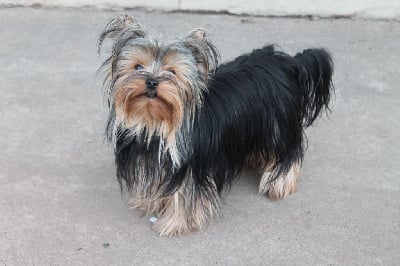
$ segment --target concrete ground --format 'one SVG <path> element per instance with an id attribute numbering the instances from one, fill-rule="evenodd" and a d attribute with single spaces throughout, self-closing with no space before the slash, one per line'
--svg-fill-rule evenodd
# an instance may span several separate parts
<path id="1" fill-rule="evenodd" d="M 303 177 L 295 194 L 282 201 L 275 202 L 257 194 L 257 176 L 246 172 L 225 197 L 222 217 L 214 221 L 206 230 L 181 238 L 158 237 L 150 228 L 149 219 L 129 210 L 116 182 L 112 149 L 105 144 L 103 134 L 106 112 L 99 83 L 95 73 L 102 60 L 96 53 L 96 38 L 108 20 L 120 12 L 70 9 L 0 8 L 0 190 L 0 265 L 377 265 L 400 265 L 400 87 L 400 22 L 338 19 L 319 20 L 246 17 L 211 14 L 150 13 L 126 10 L 145 24 L 172 36 L 181 36 L 196 27 L 206 27 L 225 61 L 267 43 L 275 43 L 291 54 L 309 47 L 326 47 L 334 55 L 336 96 L 333 100 L 331 116 L 318 119 L 316 126 L 307 130 L 309 148 L 304 159 Z"/>

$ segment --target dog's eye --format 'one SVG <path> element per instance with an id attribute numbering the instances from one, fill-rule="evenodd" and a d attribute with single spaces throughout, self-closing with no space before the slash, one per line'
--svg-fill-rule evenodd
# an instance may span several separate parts
<path id="1" fill-rule="evenodd" d="M 171 69 L 168 69 L 167 71 L 174 75 L 176 74 L 175 70 Z"/>
<path id="2" fill-rule="evenodd" d="M 134 67 L 136 71 L 137 69 L 139 71 L 144 69 L 144 66 L 140 64 L 136 64 Z"/>

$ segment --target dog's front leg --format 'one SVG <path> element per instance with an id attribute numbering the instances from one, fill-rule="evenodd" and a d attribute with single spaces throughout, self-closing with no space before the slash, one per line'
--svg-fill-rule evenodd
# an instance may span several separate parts
<path id="1" fill-rule="evenodd" d="M 158 232 L 162 236 L 180 236 L 202 229 L 208 224 L 212 217 L 219 213 L 220 205 L 219 196 L 216 187 L 213 182 L 209 182 L 209 184 L 200 188 L 191 181 L 187 181 L 174 193 L 162 199 L 163 207 L 158 219 L 153 226 L 153 229 Z"/>

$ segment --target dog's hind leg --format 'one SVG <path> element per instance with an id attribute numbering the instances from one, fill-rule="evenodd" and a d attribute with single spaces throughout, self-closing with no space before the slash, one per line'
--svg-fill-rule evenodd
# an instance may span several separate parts
<path id="1" fill-rule="evenodd" d="M 278 176 L 276 179 L 272 180 L 272 174 L 271 169 L 265 170 L 262 176 L 259 187 L 259 194 L 266 194 L 269 198 L 274 199 L 282 199 L 286 196 L 295 192 L 297 186 L 297 182 L 300 176 L 300 171 L 301 167 L 299 163 L 294 163 L 291 167 L 289 171 L 285 174 Z"/>

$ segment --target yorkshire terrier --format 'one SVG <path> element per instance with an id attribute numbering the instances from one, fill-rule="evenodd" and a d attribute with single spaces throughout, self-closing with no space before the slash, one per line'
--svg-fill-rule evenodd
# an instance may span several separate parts
<path id="1" fill-rule="evenodd" d="M 157 216 L 152 228 L 162 235 L 171 236 L 187 234 L 205 227 L 214 215 L 219 214 L 221 209 L 220 196 L 223 188 L 230 186 L 232 182 L 246 166 L 262 172 L 258 192 L 274 199 L 280 199 L 295 191 L 304 152 L 304 129 L 312 124 L 322 110 L 329 110 L 328 104 L 333 90 L 332 82 L 333 64 L 330 55 L 323 49 L 308 49 L 292 57 L 270 45 L 240 56 L 230 62 L 219 64 L 219 52 L 208 39 L 204 29 L 196 29 L 180 39 L 155 38 L 132 17 L 122 16 L 112 20 L 107 24 L 98 41 L 99 51 L 105 39 L 110 39 L 112 44 L 110 55 L 101 66 L 105 77 L 103 87 L 110 111 L 106 128 L 106 137 L 114 146 L 117 177 L 122 189 L 125 185 L 132 196 L 132 207 Z"/>

